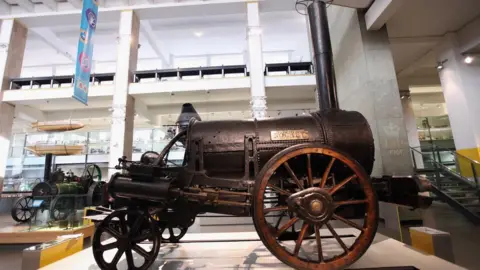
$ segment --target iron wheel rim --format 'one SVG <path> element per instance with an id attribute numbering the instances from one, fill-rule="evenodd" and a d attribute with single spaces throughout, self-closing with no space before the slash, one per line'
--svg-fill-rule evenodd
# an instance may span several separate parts
<path id="1" fill-rule="evenodd" d="M 261 240 L 270 251 L 274 255 L 280 260 L 288 265 L 298 269 L 342 269 L 352 264 L 362 256 L 371 244 L 375 236 L 378 223 L 378 204 L 375 193 L 371 184 L 368 176 L 362 167 L 354 160 L 347 155 L 329 147 L 312 144 L 304 144 L 288 148 L 278 153 L 267 163 L 259 174 L 257 179 L 255 188 L 254 211 L 254 223 Z M 297 241 L 300 241 L 300 250 L 307 230 L 311 225 L 307 223 L 302 224 L 302 230 L 300 233 L 301 240 L 297 239 L 293 254 L 280 244 L 278 237 L 273 230 L 266 219 L 266 215 L 264 207 L 264 196 L 267 185 L 275 171 L 286 162 L 300 155 L 311 155 L 314 154 L 324 155 L 336 158 L 332 162 L 340 162 L 349 167 L 356 176 L 356 179 L 364 192 L 366 197 L 365 208 L 366 208 L 363 229 L 350 246 L 345 249 L 336 236 L 335 238 L 344 251 L 340 256 L 334 256 L 328 259 L 323 258 L 323 251 L 320 247 L 318 254 L 322 253 L 321 257 L 317 255 L 315 260 L 307 260 L 304 258 L 300 258 L 297 248 Z M 313 225 L 315 229 L 315 239 L 317 247 L 322 246 L 320 229 L 324 225 L 329 224 L 333 217 L 324 224 L 318 225 Z M 327 229 L 334 235 L 335 230 L 330 224 Z M 316 184 L 322 185 L 322 182 Z M 298 220 L 293 222 L 294 225 Z M 310 163 L 310 157 L 308 159 Z"/>
<path id="2" fill-rule="evenodd" d="M 100 268 L 111 270 L 116 269 L 121 258 L 124 256 L 127 263 L 128 269 L 141 270 L 148 269 L 154 262 L 158 255 L 161 243 L 161 238 L 157 231 L 158 230 L 154 222 L 146 215 L 140 211 L 130 210 L 118 210 L 107 216 L 98 226 L 93 236 L 92 249 L 95 261 Z M 101 240 L 103 233 L 107 233 L 117 240 L 117 241 L 103 245 Z M 117 250 L 111 262 L 107 262 L 104 257 L 104 253 L 117 247 Z M 152 240 L 152 249 L 148 252 L 142 247 L 138 245 L 146 240 Z M 142 265 L 136 266 L 134 261 L 133 252 L 139 256 L 143 257 L 144 261 Z M 137 217 L 131 226 L 130 225 L 127 218 L 128 216 Z M 149 227 L 148 230 L 139 231 L 146 223 Z M 116 227 L 115 225 L 115 218 L 119 219 Z"/>

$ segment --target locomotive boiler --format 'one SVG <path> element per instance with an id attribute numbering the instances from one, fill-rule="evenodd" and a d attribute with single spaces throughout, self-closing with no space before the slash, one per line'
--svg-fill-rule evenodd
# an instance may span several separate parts
<path id="1" fill-rule="evenodd" d="M 139 163 L 120 158 L 118 168 L 121 172 L 113 175 L 108 184 L 109 195 L 126 206 L 111 213 L 98 225 L 92 244 L 95 260 L 102 269 L 115 269 L 124 254 L 129 269 L 146 269 L 157 259 L 161 241 L 177 242 L 194 222 L 199 213 L 209 212 L 251 217 L 259 237 L 268 250 L 281 261 L 296 269 L 343 269 L 361 257 L 373 241 L 377 229 L 380 201 L 404 205 L 414 208 L 428 206 L 431 200 L 418 195 L 425 187 L 416 176 L 396 176 L 370 177 L 374 162 L 374 141 L 368 122 L 359 112 L 338 109 L 325 3 L 321 1 L 315 1 L 308 7 L 314 44 L 317 85 L 321 110 L 304 116 L 269 119 L 218 121 L 201 122 L 191 104 L 184 104 L 182 111 L 189 113 L 188 125 L 185 124 L 185 114 L 180 114 L 182 127 L 161 153 L 149 152 L 144 154 Z M 181 146 L 186 149 L 182 162 L 170 159 L 171 149 Z M 354 237 L 347 237 L 337 228 L 340 224 L 355 230 Z M 331 249 L 331 241 L 325 244 L 326 238 L 335 241 L 339 248 Z M 170 237 L 161 237 L 168 230 Z M 151 245 L 139 245 L 148 240 Z M 113 238 L 104 242 L 105 236 Z"/>

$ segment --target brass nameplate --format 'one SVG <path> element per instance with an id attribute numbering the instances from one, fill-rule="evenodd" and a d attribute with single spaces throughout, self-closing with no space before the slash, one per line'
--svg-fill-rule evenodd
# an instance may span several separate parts
<path id="1" fill-rule="evenodd" d="M 271 131 L 271 140 L 275 141 L 296 140 L 306 140 L 310 139 L 310 136 L 308 131 L 304 130 L 280 130 L 276 131 Z"/>

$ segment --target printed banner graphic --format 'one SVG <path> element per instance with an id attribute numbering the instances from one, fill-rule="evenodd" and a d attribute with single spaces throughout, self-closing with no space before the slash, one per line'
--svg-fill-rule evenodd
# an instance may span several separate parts
<path id="1" fill-rule="evenodd" d="M 88 98 L 88 92 L 90 79 L 91 67 L 93 55 L 93 38 L 96 27 L 98 15 L 98 0 L 83 0 L 83 6 L 80 27 L 80 31 L 77 54 L 73 93 L 73 97 L 87 106 Z"/>

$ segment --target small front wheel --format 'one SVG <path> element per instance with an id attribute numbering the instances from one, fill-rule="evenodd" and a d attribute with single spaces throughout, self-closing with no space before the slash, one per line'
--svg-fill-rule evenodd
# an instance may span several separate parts
<path id="1" fill-rule="evenodd" d="M 158 228 L 149 215 L 139 210 L 118 210 L 107 216 L 103 221 L 99 223 L 94 235 L 92 245 L 93 254 L 98 266 L 102 269 L 108 270 L 115 269 L 122 265 L 121 259 L 125 257 L 129 270 L 141 270 L 148 269 L 153 263 L 158 255 L 161 243 L 161 237 L 158 232 Z M 142 243 L 148 240 L 152 243 Z"/>

